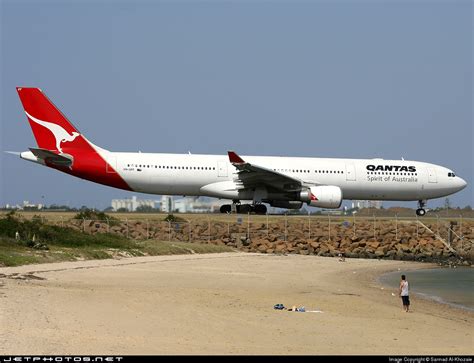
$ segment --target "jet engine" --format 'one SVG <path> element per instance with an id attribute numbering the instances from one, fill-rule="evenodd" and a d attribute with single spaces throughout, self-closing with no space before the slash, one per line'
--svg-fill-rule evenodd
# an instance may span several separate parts
<path id="1" fill-rule="evenodd" d="M 300 200 L 307 203 L 310 206 L 324 208 L 339 208 L 342 202 L 342 191 L 339 187 L 335 186 L 314 186 L 300 192 Z"/>

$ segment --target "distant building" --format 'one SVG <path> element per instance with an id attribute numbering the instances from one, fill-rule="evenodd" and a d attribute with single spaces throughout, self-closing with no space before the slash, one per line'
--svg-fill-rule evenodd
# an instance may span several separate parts
<path id="1" fill-rule="evenodd" d="M 171 213 L 173 212 L 175 208 L 174 204 L 174 200 L 172 196 L 164 195 L 163 195 L 161 199 L 161 209 L 160 207 L 161 212 L 167 213 Z"/>
<path id="2" fill-rule="evenodd" d="M 19 204 L 13 205 L 7 204 L 5 205 L 5 209 L 25 210 L 40 210 L 44 208 L 44 205 L 42 204 L 33 204 L 28 201 L 23 201 L 23 202 L 20 206 Z"/>
<path id="3" fill-rule="evenodd" d="M 359 208 L 357 209 L 368 208 L 372 208 L 381 209 L 383 205 L 382 202 L 383 201 L 375 200 L 356 200 L 352 201 L 352 209 Z"/>
<path id="4" fill-rule="evenodd" d="M 229 203 L 227 201 L 223 201 L 209 198 L 187 197 L 174 200 L 174 206 L 172 210 L 181 213 L 211 213 L 218 212 L 223 204 Z"/>
<path id="5" fill-rule="evenodd" d="M 122 208 L 126 209 L 131 212 L 132 212 L 136 211 L 138 207 L 144 206 L 148 206 L 152 208 L 155 208 L 155 200 L 151 200 L 139 199 L 138 200 L 136 196 L 132 196 L 132 198 L 128 199 L 113 199 L 111 203 L 111 205 L 114 211 L 116 211 Z"/>

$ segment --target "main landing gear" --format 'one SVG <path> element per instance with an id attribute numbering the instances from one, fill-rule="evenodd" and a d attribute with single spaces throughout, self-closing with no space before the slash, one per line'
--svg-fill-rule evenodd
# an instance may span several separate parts
<path id="1" fill-rule="evenodd" d="M 227 204 L 220 206 L 220 213 L 230 214 L 232 210 L 232 205 L 228 204 Z"/>
<path id="2" fill-rule="evenodd" d="M 258 214 L 266 214 L 267 210 L 266 206 L 263 204 L 245 204 L 235 203 L 235 207 L 236 213 L 243 214 L 253 213 Z M 228 214 L 232 212 L 232 205 L 230 204 L 225 204 L 220 207 L 220 212 L 222 213 L 226 213 Z"/>
<path id="3" fill-rule="evenodd" d="M 416 214 L 419 216 L 424 216 L 426 214 L 426 210 L 424 208 L 426 204 L 426 201 L 422 200 L 419 200 L 418 203 L 418 207 L 420 207 L 416 210 Z"/>

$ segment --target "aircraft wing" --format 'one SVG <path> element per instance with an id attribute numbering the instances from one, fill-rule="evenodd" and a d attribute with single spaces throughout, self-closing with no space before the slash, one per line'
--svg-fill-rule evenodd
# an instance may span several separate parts
<path id="1" fill-rule="evenodd" d="M 286 192 L 301 191 L 302 187 L 308 184 L 302 180 L 286 175 L 268 168 L 249 163 L 243 160 L 238 154 L 233 151 L 228 151 L 229 159 L 232 165 L 238 169 L 238 180 L 236 180 L 237 184 L 243 189 L 264 185 L 273 189 Z"/>

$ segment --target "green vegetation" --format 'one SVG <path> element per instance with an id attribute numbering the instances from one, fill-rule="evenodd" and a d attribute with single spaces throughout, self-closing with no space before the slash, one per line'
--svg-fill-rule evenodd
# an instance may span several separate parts
<path id="1" fill-rule="evenodd" d="M 110 216 L 103 212 L 90 209 L 83 209 L 72 218 L 75 219 L 82 219 L 86 220 L 103 221 L 109 221 L 110 226 L 111 225 L 117 225 L 121 222 L 117 218 Z"/>
<path id="2" fill-rule="evenodd" d="M 10 212 L 5 217 L 0 219 L 0 237 L 17 238 L 18 232 L 18 242 L 28 247 L 33 247 L 32 242 L 37 242 L 48 245 L 53 244 L 57 246 L 70 247 L 79 247 L 92 246 L 106 248 L 122 248 L 126 249 L 134 246 L 125 237 L 109 234 L 105 234 L 89 235 L 68 227 L 62 227 L 43 223 L 40 218 L 33 218 L 30 220 L 22 220 L 16 217 L 15 212 Z"/>
<path id="3" fill-rule="evenodd" d="M 188 221 L 181 217 L 177 217 L 172 214 L 170 214 L 166 217 L 165 216 L 164 221 L 175 223 L 187 222 Z"/>
<path id="4" fill-rule="evenodd" d="M 40 218 L 33 218 L 29 220 L 22 219 L 13 212 L 11 212 L 0 218 L 0 266 L 14 266 L 26 264 L 65 261 L 72 261 L 80 259 L 101 259 L 112 258 L 116 256 L 135 256 L 181 254 L 223 252 L 232 250 L 226 246 L 203 245 L 196 243 L 159 242 L 154 240 L 134 241 L 119 235 L 105 233 L 92 235 L 83 233 L 72 228 L 44 224 Z"/>
<path id="5" fill-rule="evenodd" d="M 141 205 L 136 208 L 135 213 L 156 213 L 160 212 L 160 210 L 147 205 Z"/>

